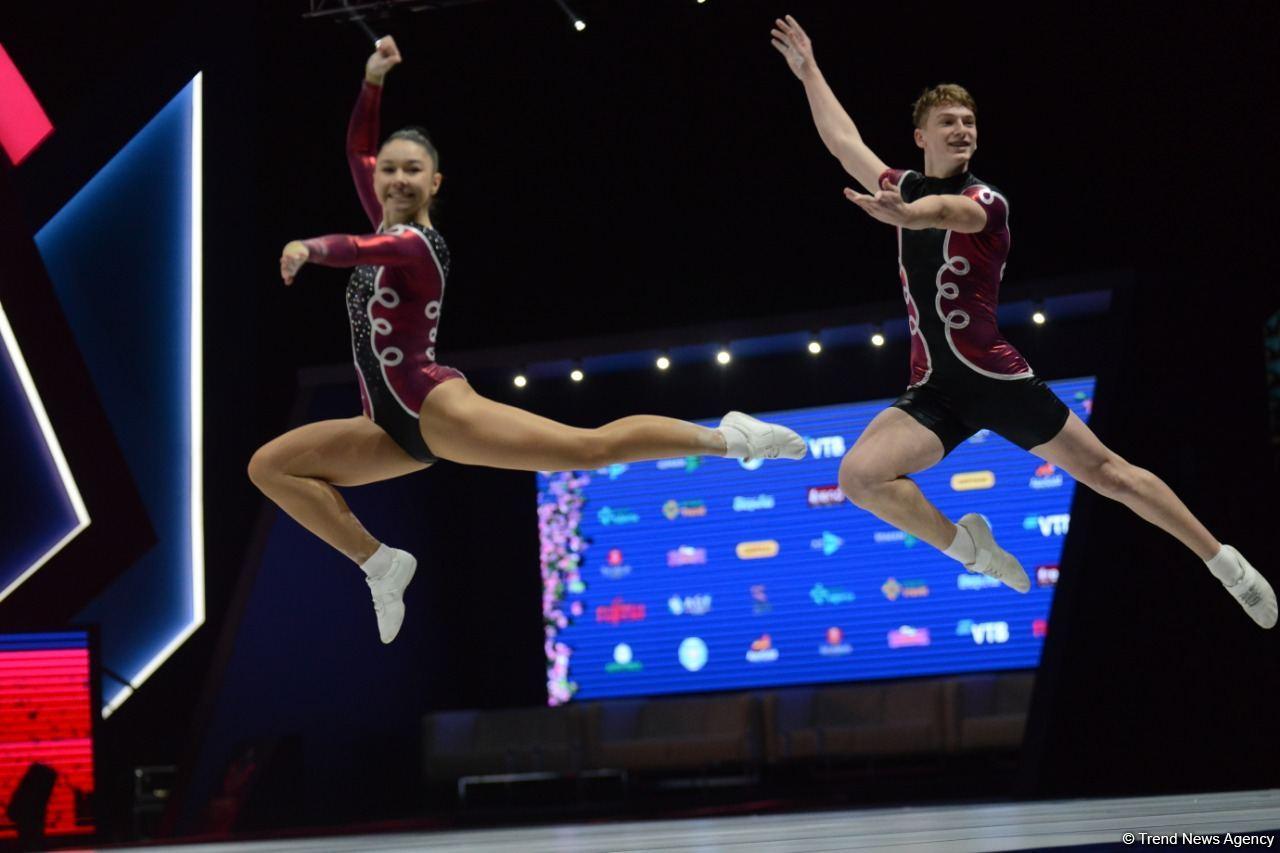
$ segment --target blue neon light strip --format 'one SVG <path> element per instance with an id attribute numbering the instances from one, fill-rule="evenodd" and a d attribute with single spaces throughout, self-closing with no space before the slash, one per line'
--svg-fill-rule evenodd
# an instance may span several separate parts
<path id="1" fill-rule="evenodd" d="M 107 686 L 105 714 L 117 707 L 204 621 L 201 374 L 201 79 L 199 75 L 163 109 L 37 234 L 36 242 L 157 533 L 160 542 L 76 617 L 101 624 L 103 663 L 129 678 L 133 686 Z"/>
<path id="2" fill-rule="evenodd" d="M 0 598 L 1 602 L 91 523 L 90 517 L 22 354 L 18 341 L 2 307 L 0 307 L 0 356 L 5 368 L 0 370 L 0 409 L 5 414 L 0 420 L 0 444 L 11 450 L 6 466 L 6 486 L 13 494 L 22 496 L 0 520 L 0 542 L 6 543 L 0 558 Z"/>

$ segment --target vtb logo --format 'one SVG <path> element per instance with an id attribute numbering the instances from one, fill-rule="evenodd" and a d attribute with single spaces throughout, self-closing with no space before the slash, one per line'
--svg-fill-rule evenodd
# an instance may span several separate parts
<path id="1" fill-rule="evenodd" d="M 841 457 L 846 453 L 846 446 L 844 437 L 840 435 L 826 436 L 814 438 L 808 438 L 807 442 L 812 458 L 819 459 Z"/>

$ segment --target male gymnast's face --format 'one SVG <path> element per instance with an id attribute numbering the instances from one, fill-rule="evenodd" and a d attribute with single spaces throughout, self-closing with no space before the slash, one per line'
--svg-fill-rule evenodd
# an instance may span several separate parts
<path id="1" fill-rule="evenodd" d="M 374 175 L 374 191 L 388 217 L 394 221 L 407 221 L 429 204 L 432 197 L 439 189 L 443 177 L 436 171 L 434 161 L 430 154 L 422 145 L 408 139 L 392 139 L 380 150 Z"/>
<path id="2" fill-rule="evenodd" d="M 966 107 L 950 104 L 944 104 L 930 109 L 926 116 L 923 128 L 915 128 L 914 135 L 917 146 L 924 150 L 927 164 L 931 163 L 949 173 L 964 171 L 977 148 L 976 118 L 973 111 Z"/>

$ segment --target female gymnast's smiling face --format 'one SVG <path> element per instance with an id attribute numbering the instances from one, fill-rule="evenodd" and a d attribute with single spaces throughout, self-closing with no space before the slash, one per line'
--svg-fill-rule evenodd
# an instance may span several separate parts
<path id="1" fill-rule="evenodd" d="M 391 139 L 380 150 L 374 175 L 374 191 L 383 208 L 386 220 L 392 224 L 409 222 L 429 210 L 431 200 L 438 191 L 443 177 L 437 170 L 435 160 L 423 145 L 408 139 Z"/>
<path id="2" fill-rule="evenodd" d="M 942 175 L 953 175 L 965 171 L 977 147 L 976 117 L 973 109 L 955 104 L 943 104 L 929 110 L 922 127 L 915 128 L 914 134 L 916 143 L 925 153 L 927 173 L 934 174 L 935 170 Z"/>

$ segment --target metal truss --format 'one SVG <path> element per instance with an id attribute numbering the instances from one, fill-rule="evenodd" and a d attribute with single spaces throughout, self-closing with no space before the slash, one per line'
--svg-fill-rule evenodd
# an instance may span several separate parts
<path id="1" fill-rule="evenodd" d="M 339 23 L 367 19 L 380 19 L 385 18 L 396 12 L 412 12 L 437 11 L 448 8 L 479 3 L 488 0 L 367 0 L 352 2 L 344 0 L 308 0 L 309 10 L 301 16 L 305 19 L 329 19 Z"/>

